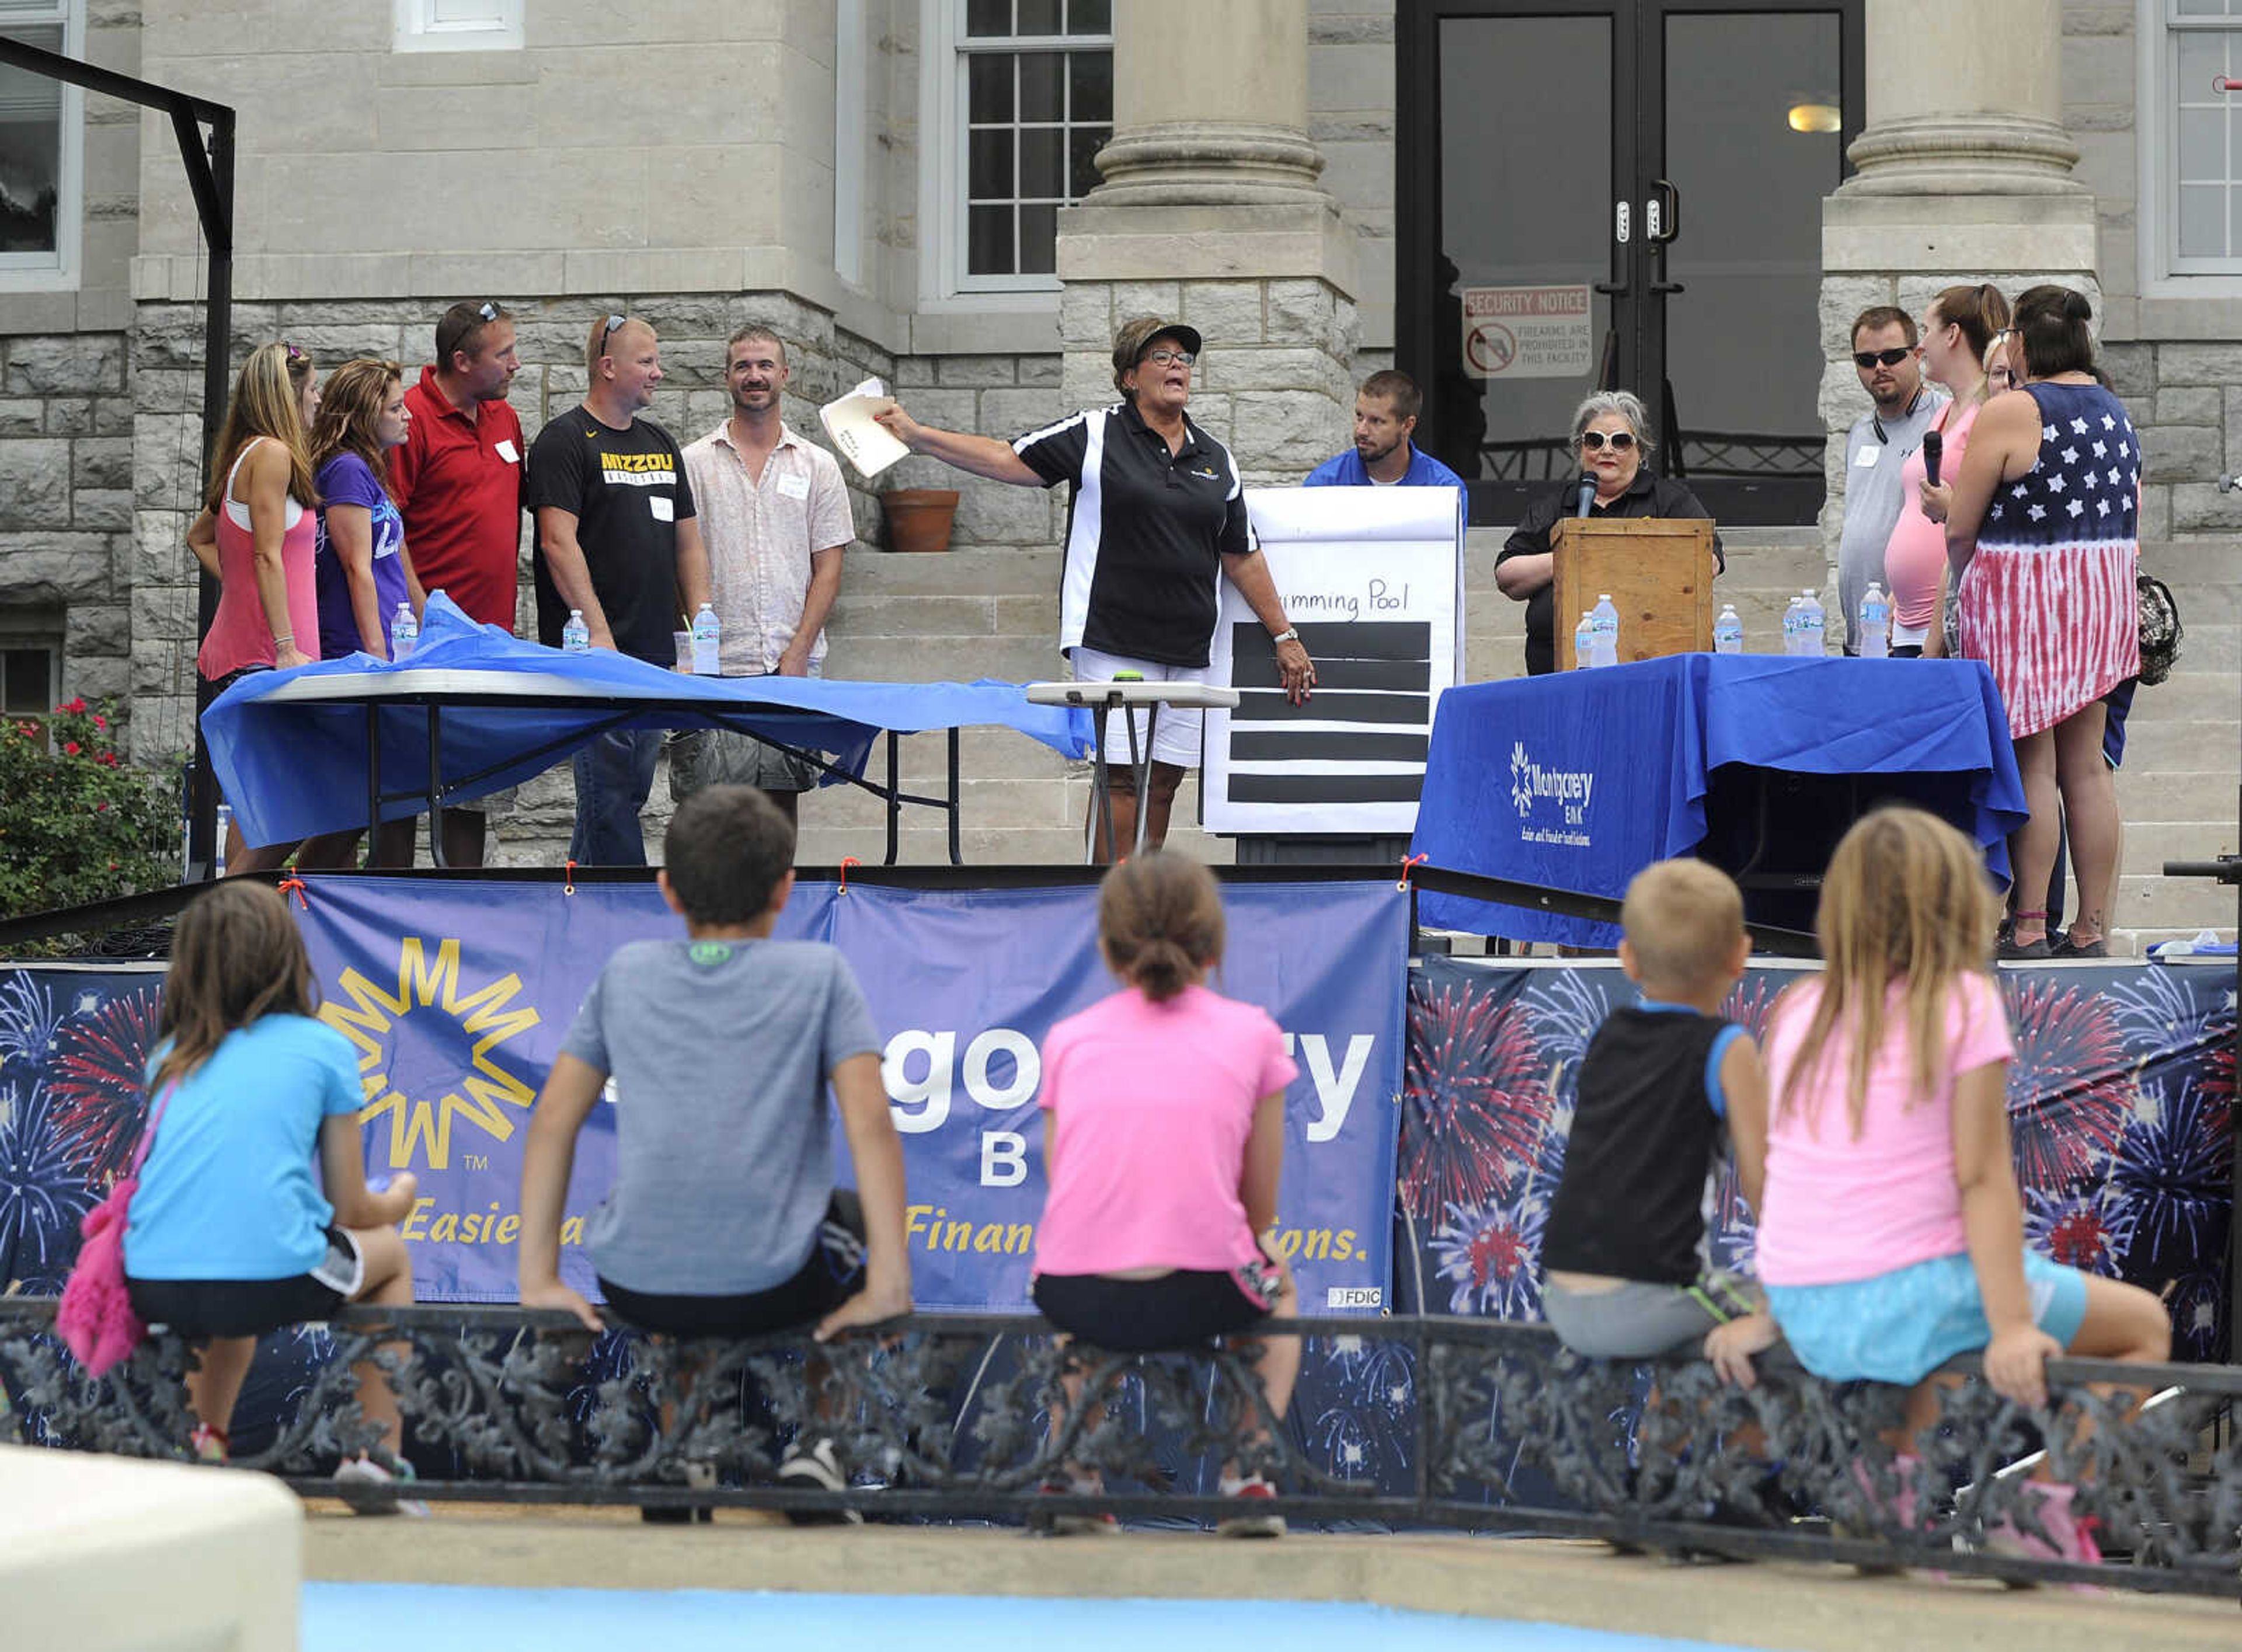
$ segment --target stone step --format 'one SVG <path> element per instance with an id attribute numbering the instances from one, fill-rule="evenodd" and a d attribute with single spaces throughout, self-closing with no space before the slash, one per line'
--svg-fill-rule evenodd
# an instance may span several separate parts
<path id="1" fill-rule="evenodd" d="M 2223 753 L 2242 761 L 2242 722 L 2228 719 L 2193 719 L 2158 715 L 2158 708 L 2137 697 L 2137 714 L 2127 719 L 2125 768 L 2178 769 L 2205 762 L 2216 762 Z"/>
<path id="2" fill-rule="evenodd" d="M 2129 762 L 2117 775 L 2117 791 L 2122 816 L 2143 823 L 2201 823 L 2232 829 L 2237 809 L 2237 778 L 2235 771 L 2162 770 L 2138 768 Z"/>
<path id="3" fill-rule="evenodd" d="M 2112 927 L 2189 933 L 2205 927 L 2232 927 L 2236 918 L 2236 900 L 2232 890 L 2205 880 L 2174 878 L 2129 872 L 2121 875 Z"/>

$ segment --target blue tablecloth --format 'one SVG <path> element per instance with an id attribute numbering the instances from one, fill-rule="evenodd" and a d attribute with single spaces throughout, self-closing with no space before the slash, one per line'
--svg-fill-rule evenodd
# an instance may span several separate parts
<path id="1" fill-rule="evenodd" d="M 440 592 L 429 596 L 418 649 L 396 665 L 364 654 L 241 678 L 205 710 L 201 722 L 214 771 L 249 843 L 261 845 L 366 823 L 368 704 L 379 705 L 384 791 L 425 785 L 428 771 L 427 701 L 443 703 L 439 757 L 450 804 L 465 802 L 542 773 L 623 714 L 622 728 L 732 728 L 823 754 L 847 776 L 859 776 L 878 734 L 1006 725 L 1072 759 L 1087 755 L 1092 740 L 1088 710 L 1030 704 L 1019 684 L 858 682 L 804 677 L 704 678 L 678 673 L 608 651 L 573 656 L 473 622 Z M 386 819 L 425 811 L 425 800 L 399 797 L 383 806 Z M 332 697 L 303 701 L 306 683 Z"/>
<path id="2" fill-rule="evenodd" d="M 1412 850 L 1439 867 L 1616 897 L 1643 865 L 1690 851 L 1707 834 L 1705 800 L 1713 771 L 1730 763 L 1816 775 L 1958 776 L 1948 816 L 1986 849 L 1989 867 L 2007 876 L 2006 838 L 2029 815 L 2002 703 L 1987 668 L 1975 661 L 1903 661 L 1692 654 L 1613 668 L 1456 687 L 1440 697 Z M 1584 945 L 1614 944 L 1614 927 L 1427 891 L 1419 903 L 1425 925 Z"/>

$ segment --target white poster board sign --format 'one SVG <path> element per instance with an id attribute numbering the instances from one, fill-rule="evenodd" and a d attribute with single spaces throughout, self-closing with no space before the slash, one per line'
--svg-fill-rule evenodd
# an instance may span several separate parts
<path id="1" fill-rule="evenodd" d="M 1466 375 L 1480 379 L 1584 378 L 1594 369 L 1595 347 L 1590 288 L 1586 284 L 1545 286 L 1467 287 L 1461 291 L 1461 361 Z"/>
<path id="2" fill-rule="evenodd" d="M 1318 686 L 1306 703 L 1294 707 L 1284 695 L 1268 632 L 1225 581 L 1212 659 L 1212 681 L 1239 690 L 1238 707 L 1207 712 L 1202 777 L 1205 826 L 1212 833 L 1405 835 L 1413 830 L 1438 695 L 1458 681 L 1463 662 L 1463 500 L 1456 487 L 1248 488 L 1248 511 L 1288 617 L 1299 629 L 1318 671 Z"/>

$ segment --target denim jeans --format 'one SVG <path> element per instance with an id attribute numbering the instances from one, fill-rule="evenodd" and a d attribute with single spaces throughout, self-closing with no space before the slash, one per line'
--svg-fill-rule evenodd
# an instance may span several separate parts
<path id="1" fill-rule="evenodd" d="M 601 735 L 574 754 L 572 763 L 576 795 L 576 814 L 568 857 L 582 865 L 647 865 L 640 813 L 649 796 L 664 733 L 657 730 L 621 730 Z"/>

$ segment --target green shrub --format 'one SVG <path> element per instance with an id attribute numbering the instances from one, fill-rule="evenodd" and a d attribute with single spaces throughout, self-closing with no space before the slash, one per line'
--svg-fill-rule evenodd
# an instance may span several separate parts
<path id="1" fill-rule="evenodd" d="M 76 698 L 45 717 L 12 716 L 0 720 L 0 915 L 12 916 L 86 903 L 177 883 L 181 819 L 174 788 L 127 761 L 117 749 L 111 717 Z"/>

